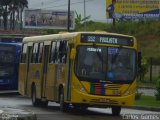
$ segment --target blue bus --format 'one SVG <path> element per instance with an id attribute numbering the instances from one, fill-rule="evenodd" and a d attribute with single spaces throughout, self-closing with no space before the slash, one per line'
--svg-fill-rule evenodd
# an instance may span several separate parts
<path id="1" fill-rule="evenodd" d="M 18 88 L 18 72 L 20 56 L 21 47 L 21 43 L 4 42 L 1 41 L 0 44 L 0 90 L 17 90 Z"/>

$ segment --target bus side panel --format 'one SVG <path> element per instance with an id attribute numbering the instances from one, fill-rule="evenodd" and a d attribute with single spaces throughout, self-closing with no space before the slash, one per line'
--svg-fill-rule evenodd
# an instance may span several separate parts
<path id="1" fill-rule="evenodd" d="M 57 83 L 56 81 L 56 87 L 55 91 L 54 91 L 56 96 L 56 100 L 60 99 L 58 98 L 59 96 L 59 88 L 62 84 L 64 92 L 64 94 L 66 89 L 65 82 L 65 73 L 64 64 L 58 64 L 60 65 L 56 65 L 55 68 L 56 79 Z M 65 94 L 64 95 L 65 97 Z"/>
<path id="2" fill-rule="evenodd" d="M 53 91 L 56 91 L 56 85 L 57 81 L 56 80 L 55 65 L 53 64 L 49 64 L 48 67 L 47 77 L 46 84 L 46 96 L 48 100 L 53 100 L 54 102 L 56 95 L 55 97 L 55 92 Z"/>
<path id="3" fill-rule="evenodd" d="M 28 91 L 27 92 L 30 97 L 31 97 L 31 90 L 32 84 L 35 84 L 36 90 L 36 96 L 37 98 L 41 98 L 42 83 L 42 64 L 38 64 L 32 63 L 34 64 L 30 63 L 29 74 L 27 86 L 28 86 Z"/>
<path id="4" fill-rule="evenodd" d="M 20 94 L 25 95 L 25 88 L 26 90 L 25 85 L 25 79 L 26 75 L 25 77 L 26 69 L 26 64 L 20 64 L 19 67 L 19 74 L 18 78 L 19 76 L 18 81 L 19 79 L 18 84 L 18 90 Z"/>
<path id="5" fill-rule="evenodd" d="M 64 88 L 65 87 L 64 84 L 64 79 L 65 81 L 64 76 L 64 65 L 62 64 L 57 65 L 59 64 L 50 64 L 48 67 L 48 71 L 46 85 L 47 85 L 46 88 L 46 96 L 48 100 L 58 101 L 59 97 L 58 99 L 59 95 L 59 88 L 61 84 Z"/>

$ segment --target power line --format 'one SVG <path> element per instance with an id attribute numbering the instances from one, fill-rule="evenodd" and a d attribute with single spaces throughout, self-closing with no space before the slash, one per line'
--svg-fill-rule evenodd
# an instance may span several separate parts
<path id="1" fill-rule="evenodd" d="M 47 4 L 49 4 L 54 3 L 62 0 L 54 0 L 56 1 L 52 1 Z"/>
<path id="2" fill-rule="evenodd" d="M 45 7 L 49 5 L 49 6 L 53 5 L 51 4 L 54 3 L 58 1 L 61 1 L 59 0 L 55 0 L 55 1 L 47 3 L 46 1 L 47 4 L 45 4 Z M 68 0 L 65 1 L 67 2 Z"/>
<path id="3" fill-rule="evenodd" d="M 68 6 L 68 4 L 63 4 L 59 5 L 50 7 L 46 7 L 44 8 L 48 8 L 59 7 Z M 77 2 L 70 3 L 70 5 L 82 3 L 84 3 L 84 1 L 79 2 L 81 1 Z M 93 0 L 87 0 L 89 1 L 85 1 L 88 2 L 95 1 Z"/>
<path id="4" fill-rule="evenodd" d="M 41 3 L 43 2 L 41 1 L 32 1 L 32 5 L 42 4 Z M 28 3 L 30 4 L 29 0 Z"/>
<path id="5" fill-rule="evenodd" d="M 62 1 L 60 0 L 56 0 L 52 1 L 54 0 L 51 0 L 47 1 L 40 1 L 32 3 L 32 6 L 35 5 L 44 3 L 43 4 L 45 3 L 50 4 L 55 3 L 59 1 Z M 49 3 L 49 1 L 50 1 L 50 2 Z"/>

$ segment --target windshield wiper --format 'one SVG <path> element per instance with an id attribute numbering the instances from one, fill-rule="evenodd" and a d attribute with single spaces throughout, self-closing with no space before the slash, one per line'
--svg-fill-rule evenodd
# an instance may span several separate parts
<path id="1" fill-rule="evenodd" d="M 102 55 L 98 52 L 100 51 L 96 51 L 96 53 L 98 57 L 102 62 L 102 65 L 104 61 Z M 97 46 L 94 42 L 93 44 L 93 48 L 97 48 Z"/>
<path id="2" fill-rule="evenodd" d="M 111 61 L 112 64 L 115 62 L 121 51 L 123 47 L 121 46 L 119 46 L 118 51 L 113 57 Z"/>

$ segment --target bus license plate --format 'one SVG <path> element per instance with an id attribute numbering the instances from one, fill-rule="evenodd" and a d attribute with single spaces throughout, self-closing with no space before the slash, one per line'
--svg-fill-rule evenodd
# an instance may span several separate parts
<path id="1" fill-rule="evenodd" d="M 110 102 L 110 99 L 102 98 L 98 100 L 100 101 L 98 102 Z"/>

